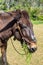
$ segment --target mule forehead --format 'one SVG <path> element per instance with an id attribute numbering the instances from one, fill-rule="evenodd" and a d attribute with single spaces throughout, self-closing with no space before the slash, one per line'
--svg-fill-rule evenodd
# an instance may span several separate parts
<path id="1" fill-rule="evenodd" d="M 25 37 L 28 38 L 28 41 L 29 39 L 34 42 L 35 39 L 35 36 L 34 36 L 33 25 L 29 19 L 26 19 L 25 17 L 21 18 L 20 22 L 22 24 L 23 30 L 25 28 L 25 31 L 26 33 L 22 33 L 25 34 Z M 24 32 L 24 31 L 21 31 Z M 26 28 L 25 27 L 26 27 Z"/>
<path id="2" fill-rule="evenodd" d="M 20 23 L 24 24 L 31 28 L 33 27 L 33 25 L 29 18 L 25 18 L 23 15 L 20 20 Z"/>

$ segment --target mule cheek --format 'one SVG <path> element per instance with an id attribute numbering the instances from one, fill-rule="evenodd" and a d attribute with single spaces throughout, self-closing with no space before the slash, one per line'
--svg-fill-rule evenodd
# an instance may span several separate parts
<path id="1" fill-rule="evenodd" d="M 23 35 L 26 36 L 26 34 L 25 30 L 22 30 Z"/>
<path id="2" fill-rule="evenodd" d="M 20 33 L 17 31 L 15 31 L 14 36 L 17 40 L 20 40 L 21 38 Z"/>

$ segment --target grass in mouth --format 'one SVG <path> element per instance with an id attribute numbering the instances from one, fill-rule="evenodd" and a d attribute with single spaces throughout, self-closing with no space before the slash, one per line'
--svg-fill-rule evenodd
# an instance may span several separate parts
<path id="1" fill-rule="evenodd" d="M 27 65 L 30 65 L 31 57 L 32 57 L 32 53 L 30 53 L 28 49 L 26 44 L 24 42 L 23 47 L 23 49 L 25 52 L 26 59 Z"/>

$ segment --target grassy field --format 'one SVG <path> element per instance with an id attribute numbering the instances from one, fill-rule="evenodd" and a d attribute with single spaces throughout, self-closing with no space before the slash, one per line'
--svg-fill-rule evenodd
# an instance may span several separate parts
<path id="1" fill-rule="evenodd" d="M 34 32 L 35 32 L 35 35 L 37 39 L 37 46 L 38 48 L 36 52 L 32 54 L 32 56 L 30 61 L 30 65 L 43 65 L 43 24 L 38 24 L 38 25 L 36 25 L 34 24 Z M 8 61 L 8 65 L 27 65 L 27 63 L 26 63 L 26 56 L 19 55 L 14 49 L 14 48 L 12 47 L 11 40 L 8 41 L 8 47 L 7 47 L 7 61 Z M 19 41 L 16 40 L 16 41 L 14 42 L 14 44 L 17 50 L 22 53 L 24 53 L 24 52 Z M 1 53 L 0 53 L 0 65 L 1 65 Z M 1 51 L 0 51 L 1 52 Z"/>
<path id="2" fill-rule="evenodd" d="M 43 24 L 43 21 L 41 20 L 31 20 L 33 24 Z"/>

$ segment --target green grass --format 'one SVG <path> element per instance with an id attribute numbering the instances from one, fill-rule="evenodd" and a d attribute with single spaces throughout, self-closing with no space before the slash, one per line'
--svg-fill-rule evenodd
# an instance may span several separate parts
<path id="1" fill-rule="evenodd" d="M 32 20 L 30 21 L 34 24 L 43 24 L 43 21 L 39 20 L 34 20 L 36 21 Z"/>
<path id="2" fill-rule="evenodd" d="M 34 30 L 37 40 L 37 47 L 38 47 L 36 52 L 33 54 L 32 53 L 32 57 L 31 60 L 30 65 L 43 65 L 43 24 L 38 24 L 40 25 L 34 25 Z"/>

